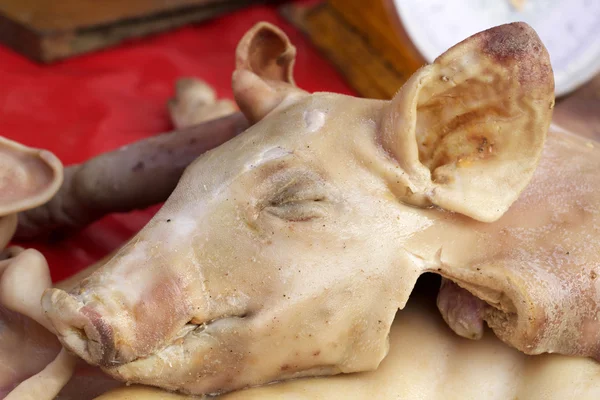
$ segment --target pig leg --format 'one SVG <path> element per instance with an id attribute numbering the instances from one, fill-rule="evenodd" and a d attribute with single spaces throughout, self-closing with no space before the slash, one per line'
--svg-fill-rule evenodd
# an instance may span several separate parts
<path id="1" fill-rule="evenodd" d="M 8 394 L 5 400 L 32 400 L 53 399 L 72 376 L 74 369 L 76 359 L 63 348 L 57 357 L 40 372 L 19 384 L 15 389 Z"/>
<path id="2" fill-rule="evenodd" d="M 456 334 L 469 339 L 481 339 L 484 329 L 484 315 L 485 309 L 489 306 L 485 302 L 446 278 L 442 278 L 442 282 L 437 299 L 437 306 L 443 318 L 448 325 Z"/>
<path id="3" fill-rule="evenodd" d="M 18 247 L 11 247 L 2 251 L 0 265 L 0 339 L 0 399 L 36 400 L 53 398 L 70 379 L 68 393 L 75 393 L 72 398 L 91 399 L 108 388 L 120 385 L 96 368 L 92 368 L 81 361 L 75 366 L 77 358 L 60 349 L 60 344 L 51 331 L 52 327 L 42 313 L 40 301 L 41 295 L 45 289 L 51 287 L 51 282 L 47 264 L 42 255 L 34 250 L 24 250 Z M 78 274 L 80 280 L 100 267 L 111 254 Z M 76 281 L 69 279 L 56 284 L 60 287 L 69 288 L 74 286 Z M 94 384 L 90 386 L 90 377 L 94 378 Z"/>
<path id="4" fill-rule="evenodd" d="M 35 250 L 25 250 L 14 247 L 4 251 L 6 259 L 0 262 L 0 303 L 2 322 L 0 326 L 3 340 L 0 349 L 0 357 L 3 361 L 3 369 L 7 369 L 0 384 L 5 388 L 0 390 L 7 394 L 6 399 L 52 399 L 70 378 L 74 368 L 75 357 L 63 350 L 52 360 L 59 348 L 56 338 L 50 334 L 52 327 L 44 317 L 40 305 L 40 299 L 43 291 L 51 285 L 48 267 L 44 257 Z M 14 382 L 22 382 L 13 389 Z"/>
<path id="5" fill-rule="evenodd" d="M 5 253 L 9 253 L 9 258 L 3 262 L 4 265 L 0 282 L 0 301 L 2 305 L 14 312 L 17 312 L 32 319 L 53 333 L 53 328 L 43 315 L 39 305 L 42 293 L 46 289 L 51 286 L 51 280 L 47 263 L 42 255 L 38 252 L 34 250 L 24 250 L 21 248 L 13 247 L 5 250 Z"/>
<path id="6" fill-rule="evenodd" d="M 193 78 L 182 78 L 177 81 L 175 86 L 176 94 L 167 104 L 173 125 L 176 129 L 180 129 L 190 127 L 212 119 L 216 119 L 233 113 L 238 110 L 234 102 L 228 99 L 217 100 L 215 90 L 204 81 Z"/>

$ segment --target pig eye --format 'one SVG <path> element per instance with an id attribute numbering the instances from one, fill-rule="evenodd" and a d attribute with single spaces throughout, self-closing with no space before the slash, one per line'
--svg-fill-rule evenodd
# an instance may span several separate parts
<path id="1" fill-rule="evenodd" d="M 327 205 L 323 198 L 315 198 L 317 199 L 298 200 L 286 202 L 279 204 L 272 204 L 264 208 L 266 212 L 283 220 L 297 222 L 308 221 L 327 216 Z"/>
<path id="2" fill-rule="evenodd" d="M 263 204 L 263 210 L 271 215 L 287 221 L 296 221 L 294 222 L 307 221 L 324 217 L 328 214 L 328 210 L 330 206 L 326 191 L 326 186 L 320 178 L 309 173 L 305 173 L 282 181 L 276 185 L 277 189 L 273 193 Z"/>

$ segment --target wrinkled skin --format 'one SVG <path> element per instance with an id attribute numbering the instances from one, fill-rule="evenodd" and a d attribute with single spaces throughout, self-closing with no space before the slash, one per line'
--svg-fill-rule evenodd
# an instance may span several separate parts
<path id="1" fill-rule="evenodd" d="M 554 102 L 552 73 L 546 51 L 533 31 L 525 24 L 504 25 L 467 39 L 415 74 L 391 102 L 361 99 L 329 93 L 309 94 L 295 87 L 291 74 L 295 51 L 280 30 L 262 23 L 249 32 L 239 44 L 233 84 L 237 104 L 254 125 L 243 134 L 199 158 L 186 171 L 173 194 L 148 225 L 101 268 L 68 293 L 57 289 L 45 292 L 42 305 L 65 347 L 118 379 L 196 394 L 217 393 L 289 378 L 375 370 L 387 353 L 390 326 L 397 310 L 403 308 L 419 274 L 430 271 L 439 273 L 485 301 L 484 310 L 475 317 L 461 318 L 473 302 L 445 302 L 441 291 L 440 307 L 447 321 L 484 319 L 501 339 L 527 353 L 555 352 L 598 357 L 599 330 L 594 270 L 599 266 L 600 246 L 595 240 L 599 224 L 597 171 L 600 166 L 597 145 L 562 133 L 546 135 Z"/>

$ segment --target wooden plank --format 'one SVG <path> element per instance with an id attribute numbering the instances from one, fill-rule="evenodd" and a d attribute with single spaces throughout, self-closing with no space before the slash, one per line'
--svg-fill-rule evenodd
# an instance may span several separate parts
<path id="1" fill-rule="evenodd" d="M 253 3 L 261 2 L 258 0 L 84 0 L 18 0 L 0 0 L 0 40 L 6 45 L 34 60 L 45 62 L 49 62 L 107 47 L 119 43 L 125 39 L 139 37 L 175 28 L 189 23 L 202 21 Z"/>
<path id="2" fill-rule="evenodd" d="M 386 0 L 376 0 L 369 2 L 357 0 L 331 0 L 313 7 L 304 7 L 296 5 L 287 5 L 282 8 L 282 14 L 307 35 L 310 39 L 336 67 L 354 89 L 362 96 L 371 98 L 390 99 L 407 79 L 424 63 L 412 45 L 405 46 L 394 22 L 386 17 Z"/>
<path id="3" fill-rule="evenodd" d="M 338 13 L 365 37 L 369 45 L 379 52 L 397 68 L 407 72 L 416 70 L 425 64 L 425 61 L 409 39 L 396 14 L 392 0 L 376 0 L 372 1 L 354 0 L 329 0 L 328 2 L 333 11 Z"/>

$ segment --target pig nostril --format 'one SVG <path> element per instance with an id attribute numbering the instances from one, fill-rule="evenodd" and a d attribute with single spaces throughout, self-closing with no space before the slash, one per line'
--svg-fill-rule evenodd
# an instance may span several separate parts
<path id="1" fill-rule="evenodd" d="M 90 340 L 89 339 L 84 329 L 75 327 L 73 327 L 72 330 L 73 333 L 80 339 L 84 341 Z"/>
<path id="2" fill-rule="evenodd" d="M 79 339 L 85 343 L 94 342 L 92 343 L 100 344 L 100 342 L 92 337 L 89 336 L 84 328 L 82 328 L 72 327 L 71 329 L 74 335 L 76 335 Z"/>
<path id="3" fill-rule="evenodd" d="M 112 326 L 97 308 L 84 304 L 79 298 L 59 289 L 51 289 L 45 293 L 42 299 L 42 307 L 55 328 L 60 339 L 65 347 L 82 358 L 89 363 L 95 365 L 105 365 L 109 362 L 114 363 L 114 360 L 125 362 L 121 354 L 117 350 Z"/>

